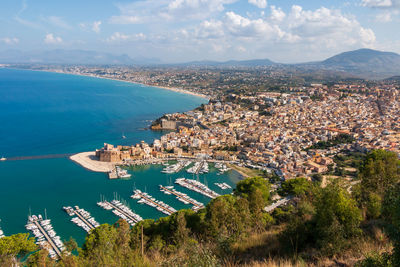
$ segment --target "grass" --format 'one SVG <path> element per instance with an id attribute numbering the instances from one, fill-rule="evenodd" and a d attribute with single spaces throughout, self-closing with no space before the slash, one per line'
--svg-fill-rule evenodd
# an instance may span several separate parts
<path id="1" fill-rule="evenodd" d="M 262 171 L 257 169 L 252 169 L 245 167 L 240 167 L 236 165 L 230 164 L 229 163 L 229 167 L 240 173 L 242 175 L 247 178 L 248 177 L 262 176 L 264 175 Z"/>

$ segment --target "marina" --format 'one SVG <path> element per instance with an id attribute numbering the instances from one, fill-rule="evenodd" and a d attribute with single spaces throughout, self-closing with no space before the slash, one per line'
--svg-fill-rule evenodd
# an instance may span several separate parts
<path id="1" fill-rule="evenodd" d="M 221 175 L 230 170 L 230 168 L 228 168 L 226 164 L 218 162 L 214 164 L 215 168 L 219 170 L 219 173 L 216 175 Z"/>
<path id="2" fill-rule="evenodd" d="M 64 211 L 66 211 L 69 216 L 73 216 L 75 215 L 78 217 L 74 217 L 70 220 L 74 223 L 85 230 L 87 232 L 101 225 L 92 217 L 90 213 L 83 209 L 76 206 L 73 208 L 69 206 L 67 207 L 63 207 Z"/>
<path id="3" fill-rule="evenodd" d="M 57 236 L 51 224 L 51 219 L 43 219 L 41 215 L 35 216 L 37 215 L 33 215 L 28 217 L 28 221 L 26 225 L 26 229 L 32 232 L 36 238 L 36 244 L 43 248 L 48 250 L 50 257 L 54 259 L 56 258 L 60 258 L 62 253 L 65 249 L 64 245 L 61 240 L 59 236 Z"/>
<path id="4" fill-rule="evenodd" d="M 198 181 L 192 179 L 180 178 L 179 178 L 175 180 L 175 183 L 181 185 L 181 186 L 193 191 L 197 192 L 206 196 L 213 199 L 221 195 L 215 192 L 210 189 L 205 185 Z"/>
<path id="5" fill-rule="evenodd" d="M 98 202 L 96 204 L 106 210 L 111 210 L 114 214 L 122 219 L 126 220 L 131 226 L 133 226 L 138 222 L 143 220 L 143 218 L 139 215 L 133 212 L 130 208 L 123 204 L 118 200 L 115 200 L 115 199 L 110 202 L 105 200 Z"/>
<path id="6" fill-rule="evenodd" d="M 173 186 L 164 186 L 160 185 L 160 191 L 170 195 L 175 195 L 177 199 L 185 204 L 191 204 L 193 205 L 192 209 L 195 211 L 204 208 L 204 204 L 190 197 L 186 194 L 178 191 L 173 188 Z"/>
<path id="7" fill-rule="evenodd" d="M 138 199 L 138 203 L 142 204 L 146 204 L 157 209 L 159 211 L 167 215 L 170 215 L 176 212 L 177 210 L 168 205 L 161 201 L 157 200 L 150 195 L 137 189 L 133 191 L 134 193 L 135 194 L 131 196 L 131 198 L 136 199 Z"/>

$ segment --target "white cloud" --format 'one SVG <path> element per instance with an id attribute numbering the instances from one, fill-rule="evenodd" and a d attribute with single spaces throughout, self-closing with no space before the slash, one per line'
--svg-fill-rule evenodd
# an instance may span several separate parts
<path id="1" fill-rule="evenodd" d="M 59 44 L 63 42 L 62 38 L 60 37 L 55 36 L 51 33 L 50 33 L 46 35 L 44 41 L 47 44 Z"/>
<path id="2" fill-rule="evenodd" d="M 275 6 L 271 6 L 271 20 L 279 22 L 283 21 L 286 16 L 286 15 L 282 10 L 281 8 L 276 8 Z"/>
<path id="3" fill-rule="evenodd" d="M 122 15 L 118 16 L 112 16 L 109 20 L 110 23 L 113 24 L 136 24 L 141 22 L 140 18 L 136 16 Z"/>
<path id="4" fill-rule="evenodd" d="M 392 0 L 362 0 L 362 4 L 363 6 L 372 7 L 392 7 L 393 5 L 393 4 Z"/>
<path id="5" fill-rule="evenodd" d="M 100 21 L 95 21 L 94 23 L 93 21 L 92 28 L 92 29 L 95 33 L 99 33 L 100 31 L 100 25 L 103 23 Z"/>
<path id="6" fill-rule="evenodd" d="M 267 6 L 267 0 L 248 0 L 249 3 L 254 5 L 258 7 L 259 8 L 266 8 Z"/>
<path id="7" fill-rule="evenodd" d="M 214 14 L 224 11 L 226 5 L 239 1 L 237 0 L 141 0 L 126 4 L 121 4 L 117 5 L 121 14 L 110 17 L 109 22 L 113 24 L 126 24 L 149 23 L 171 21 L 181 21 L 205 19 L 209 18 Z"/>
<path id="8" fill-rule="evenodd" d="M 48 23 L 57 27 L 59 27 L 65 29 L 69 29 L 73 28 L 62 18 L 57 16 L 51 16 L 47 17 L 42 17 L 42 21 L 43 20 Z"/>
<path id="9" fill-rule="evenodd" d="M 146 35 L 142 33 L 135 34 L 131 35 L 124 34 L 119 32 L 116 32 L 106 39 L 106 42 L 113 43 L 119 43 L 127 41 L 141 41 L 146 40 Z"/>
<path id="10" fill-rule="evenodd" d="M 8 45 L 14 45 L 19 43 L 19 39 L 15 37 L 7 37 L 0 39 L 0 41 Z"/>

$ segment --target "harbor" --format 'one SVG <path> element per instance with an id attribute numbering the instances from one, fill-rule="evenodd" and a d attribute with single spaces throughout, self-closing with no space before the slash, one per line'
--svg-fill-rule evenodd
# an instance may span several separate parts
<path id="1" fill-rule="evenodd" d="M 170 195 L 175 195 L 177 199 L 185 204 L 191 204 L 193 205 L 192 209 L 195 211 L 196 211 L 205 207 L 204 204 L 190 197 L 186 194 L 178 191 L 173 188 L 173 186 L 164 186 L 160 185 L 160 191 Z"/>
<path id="2" fill-rule="evenodd" d="M 135 213 L 127 206 L 122 203 L 118 200 L 115 199 L 110 202 L 105 200 L 98 202 L 97 203 L 98 206 L 103 208 L 103 209 L 112 211 L 114 214 L 122 219 L 126 220 L 131 226 L 133 226 L 138 222 L 143 220 L 143 218 L 139 215 Z"/>
<path id="3" fill-rule="evenodd" d="M 90 213 L 83 209 L 76 206 L 73 208 L 69 206 L 67 207 L 63 207 L 63 210 L 70 216 L 74 216 L 74 215 L 78 216 L 71 219 L 72 222 L 82 228 L 87 232 L 101 225 L 92 217 Z"/>
<path id="4" fill-rule="evenodd" d="M 60 258 L 62 253 L 65 249 L 65 247 L 61 240 L 59 236 L 57 236 L 54 230 L 50 219 L 43 219 L 41 215 L 33 215 L 28 217 L 28 221 L 26 225 L 26 229 L 32 232 L 36 238 L 36 244 L 44 249 L 48 250 L 50 257 L 54 259 Z"/>
<path id="5" fill-rule="evenodd" d="M 170 215 L 176 212 L 177 210 L 159 200 L 157 200 L 147 193 L 143 192 L 137 189 L 133 191 L 134 193 L 135 194 L 131 196 L 131 198 L 136 199 L 138 199 L 138 203 L 142 204 L 146 204 L 157 209 L 159 211 L 167 215 Z"/>
<path id="6" fill-rule="evenodd" d="M 221 195 L 219 195 L 219 194 L 214 191 L 210 189 L 205 185 L 198 181 L 191 179 L 181 178 L 179 178 L 175 180 L 175 183 L 190 190 L 194 191 L 213 199 Z"/>

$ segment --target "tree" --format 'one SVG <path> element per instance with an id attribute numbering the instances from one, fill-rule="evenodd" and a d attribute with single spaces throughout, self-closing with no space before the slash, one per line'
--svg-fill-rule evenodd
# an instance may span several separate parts
<path id="1" fill-rule="evenodd" d="M 254 190 L 258 190 L 261 192 L 263 200 L 265 205 L 268 201 L 270 196 L 270 186 L 269 182 L 265 179 L 261 177 L 254 177 L 252 178 L 248 178 L 239 182 L 236 187 L 235 191 L 235 195 L 240 196 L 248 199 L 252 192 L 256 191 Z"/>
<path id="2" fill-rule="evenodd" d="M 308 192 L 309 192 L 312 186 L 311 182 L 309 181 L 305 178 L 297 178 L 293 179 L 287 180 L 282 183 L 281 187 L 278 191 L 278 193 L 282 196 L 286 196 L 290 195 L 295 196 L 300 196 L 304 195 Z"/>
<path id="3" fill-rule="evenodd" d="M 362 190 L 364 200 L 368 199 L 368 194 L 372 192 L 381 196 L 383 196 L 386 189 L 399 182 L 400 180 L 400 161 L 396 153 L 383 150 L 374 150 L 366 156 L 363 164 L 360 169 L 360 174 Z"/>
<path id="4" fill-rule="evenodd" d="M 28 234 L 19 233 L 17 234 L 0 238 L 0 266 L 7 266 L 7 263 L 14 263 L 13 266 L 17 262 L 17 258 L 21 258 L 25 256 L 29 253 L 36 250 L 38 248 L 35 244 L 34 238 L 30 238 Z"/>
<path id="5" fill-rule="evenodd" d="M 361 233 L 359 226 L 362 219 L 361 213 L 357 206 L 357 204 L 350 196 L 346 190 L 342 188 L 336 183 L 332 183 L 325 188 L 321 188 L 317 193 L 314 201 L 315 211 L 314 221 L 315 227 L 314 232 L 317 246 L 326 254 L 334 254 L 338 252 L 347 245 L 350 238 L 354 237 Z"/>

